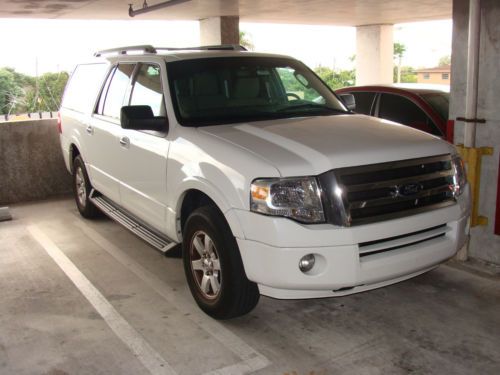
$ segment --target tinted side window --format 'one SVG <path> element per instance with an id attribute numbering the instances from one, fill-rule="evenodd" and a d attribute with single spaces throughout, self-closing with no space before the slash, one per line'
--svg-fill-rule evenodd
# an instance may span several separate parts
<path id="1" fill-rule="evenodd" d="M 149 105 L 152 109 L 155 116 L 165 116 L 164 100 L 159 66 L 150 64 L 141 64 L 136 76 L 130 101 L 130 105 Z"/>
<path id="2" fill-rule="evenodd" d="M 399 95 L 387 94 L 382 94 L 380 100 L 379 113 L 379 117 L 403 124 L 436 135 L 441 135 L 439 131 L 430 118 L 426 115 L 424 111 L 411 101 L 408 99 Z"/>
<path id="3" fill-rule="evenodd" d="M 120 64 L 115 70 L 110 84 L 106 94 L 105 92 L 105 101 L 103 111 L 103 115 L 119 119 L 121 108 L 124 104 L 125 97 L 129 87 L 130 78 L 135 67 L 135 64 Z"/>
<path id="4" fill-rule="evenodd" d="M 375 96 L 375 92 L 352 92 L 355 98 L 355 102 L 356 106 L 355 108 L 355 112 L 361 114 L 370 115 L 371 111 L 372 104 Z"/>
<path id="5" fill-rule="evenodd" d="M 90 110 L 95 103 L 95 99 L 106 71 L 107 64 L 89 64 L 87 65 L 80 65 L 76 67 L 66 88 L 63 100 L 62 107 L 74 110 L 82 113 Z"/>

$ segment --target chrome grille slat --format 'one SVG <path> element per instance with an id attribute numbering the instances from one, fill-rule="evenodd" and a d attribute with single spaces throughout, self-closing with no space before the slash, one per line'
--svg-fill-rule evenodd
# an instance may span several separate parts
<path id="1" fill-rule="evenodd" d="M 416 178 L 415 176 L 389 180 L 371 183 L 363 184 L 352 185 L 346 186 L 347 192 L 355 192 L 375 189 L 387 187 L 390 187 L 397 184 L 402 184 L 411 183 L 415 182 L 419 180 L 428 180 L 440 178 L 453 177 L 453 174 L 451 170 L 447 171 L 443 171 L 437 172 L 421 175 Z"/>
<path id="2" fill-rule="evenodd" d="M 445 234 L 452 229 L 446 225 L 441 225 L 436 227 L 423 230 L 394 238 L 381 239 L 372 243 L 359 244 L 359 252 L 362 256 L 381 251 L 408 246 L 416 242 L 421 242 L 428 239 L 432 239 L 440 235 Z"/>
<path id="3" fill-rule="evenodd" d="M 395 198 L 391 197 L 382 198 L 357 201 L 353 201 L 349 203 L 349 208 L 356 209 L 368 207 L 373 207 L 385 205 L 390 204 L 395 202 Z M 408 197 L 402 197 L 397 199 L 398 203 L 399 202 L 409 201 L 422 198 L 427 197 L 441 193 L 446 193 L 451 192 L 450 187 L 447 185 L 436 188 L 424 190 L 422 190 L 415 195 Z"/>

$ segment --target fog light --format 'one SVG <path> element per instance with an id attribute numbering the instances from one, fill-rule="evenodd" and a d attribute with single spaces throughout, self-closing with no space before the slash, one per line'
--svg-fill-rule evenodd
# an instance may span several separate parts
<path id="1" fill-rule="evenodd" d="M 311 270 L 313 267 L 315 263 L 315 256 L 312 254 L 308 254 L 306 255 L 300 259 L 299 264 L 299 269 L 303 272 L 305 273 Z"/>

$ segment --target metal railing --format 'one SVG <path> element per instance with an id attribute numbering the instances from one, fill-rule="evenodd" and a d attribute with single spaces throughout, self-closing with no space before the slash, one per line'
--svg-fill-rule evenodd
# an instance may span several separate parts
<path id="1" fill-rule="evenodd" d="M 53 119 L 57 118 L 57 110 L 52 112 L 37 112 L 21 114 L 4 114 L 0 115 L 0 123 L 4 122 L 27 121 L 34 120 L 49 119 Z"/>

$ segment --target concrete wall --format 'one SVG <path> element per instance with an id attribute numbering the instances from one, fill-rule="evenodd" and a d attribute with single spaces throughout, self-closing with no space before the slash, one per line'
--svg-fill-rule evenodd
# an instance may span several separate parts
<path id="1" fill-rule="evenodd" d="M 60 146 L 56 120 L 36 120 L 7 123 L 0 123 L 0 205 L 46 198 L 52 196 L 71 193 L 71 178 L 65 167 Z"/>
<path id="2" fill-rule="evenodd" d="M 485 226 L 478 226 L 472 229 L 469 250 L 470 256 L 494 263 L 500 264 L 500 236 L 494 234 L 497 189 L 499 168 L 500 148 L 500 107 L 498 103 L 500 99 L 500 87 L 498 77 L 500 77 L 500 29 L 498 21 L 500 17 L 500 0 L 482 0 L 481 5 L 482 16 L 478 100 L 478 118 L 486 118 L 486 124 L 477 124 L 476 147 L 490 146 L 494 148 L 494 154 L 483 158 L 481 181 L 479 213 L 489 218 L 489 224 Z M 453 0 L 453 29 L 450 119 L 465 116 L 465 104 L 468 28 L 468 0 Z M 455 143 L 464 143 L 464 124 L 456 121 L 455 136 Z"/>

